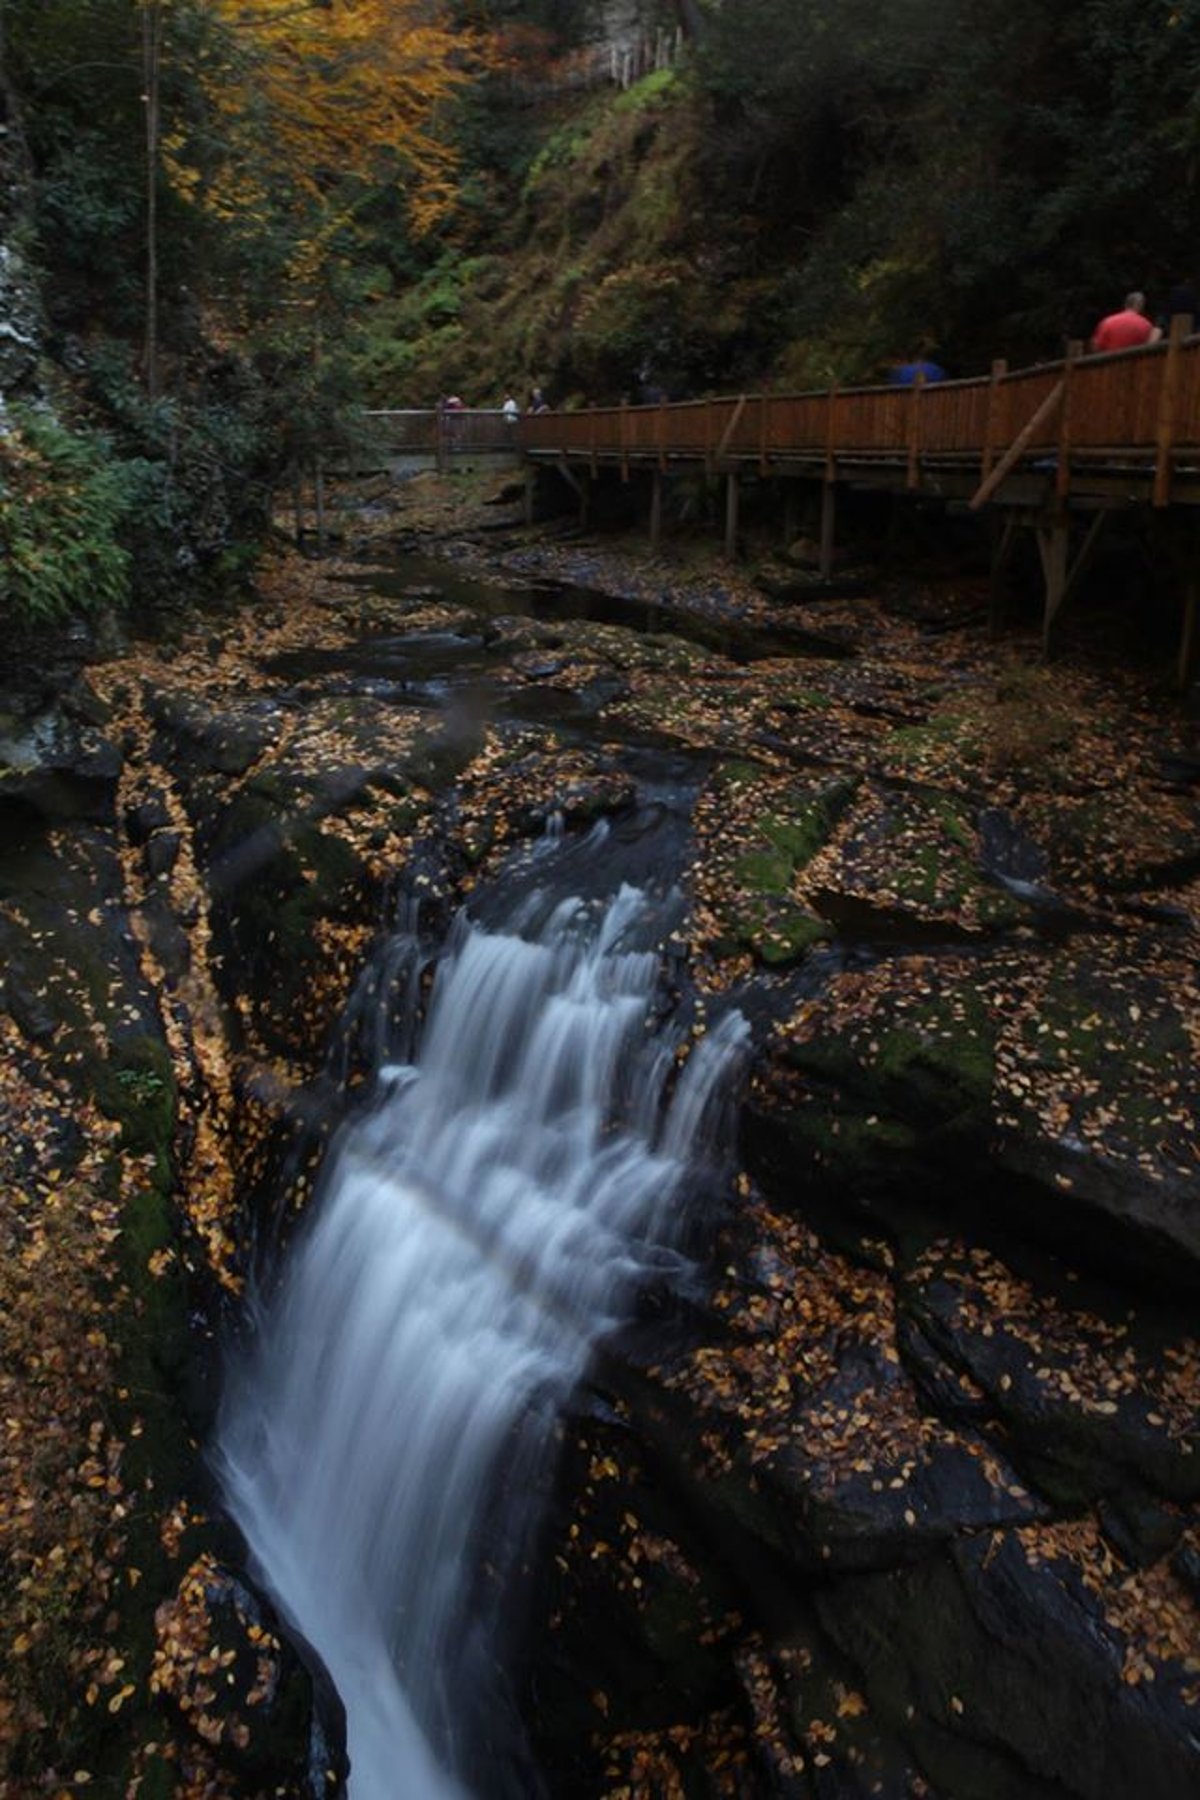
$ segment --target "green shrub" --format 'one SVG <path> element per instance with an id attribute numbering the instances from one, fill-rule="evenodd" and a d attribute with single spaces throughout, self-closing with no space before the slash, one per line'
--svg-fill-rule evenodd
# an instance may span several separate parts
<path id="1" fill-rule="evenodd" d="M 75 612 L 123 606 L 128 599 L 130 558 L 119 541 L 120 528 L 133 500 L 128 468 L 113 459 L 103 438 L 71 432 L 46 412 L 14 412 L 0 441 L 0 611 L 22 623 L 45 623 Z"/>

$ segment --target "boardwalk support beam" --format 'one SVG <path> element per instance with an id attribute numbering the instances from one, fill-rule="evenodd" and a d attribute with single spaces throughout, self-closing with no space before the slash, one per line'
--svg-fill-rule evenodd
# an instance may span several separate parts
<path id="1" fill-rule="evenodd" d="M 1056 517 L 1049 526 L 1037 526 L 1035 530 L 1042 565 L 1045 589 L 1042 648 L 1044 657 L 1050 655 L 1054 623 L 1064 601 L 1066 592 L 1070 534 L 1069 521 L 1064 512 Z"/>
<path id="2" fill-rule="evenodd" d="M 1200 656 L 1200 576 L 1192 569 L 1185 578 L 1184 595 L 1184 618 L 1177 673 L 1178 687 L 1181 693 L 1187 693 L 1196 675 Z"/>
<path id="3" fill-rule="evenodd" d="M 586 509 L 587 499 L 584 487 L 572 471 L 566 458 L 559 458 L 555 465 L 557 471 L 574 492 L 581 503 L 581 508 Z"/>
<path id="4" fill-rule="evenodd" d="M 1063 401 L 1066 381 L 1060 379 L 1039 406 L 969 501 L 969 510 L 978 510 L 992 495 L 1020 459 L 1041 428 L 1047 424 Z"/>
<path id="5" fill-rule="evenodd" d="M 1167 352 L 1164 360 L 1156 435 L 1156 458 L 1152 504 L 1157 508 L 1165 507 L 1170 502 L 1175 440 L 1179 407 L 1180 355 L 1184 339 L 1192 330 L 1193 321 L 1190 316 L 1176 314 L 1171 318 Z"/>
<path id="6" fill-rule="evenodd" d="M 657 468 L 651 474 L 651 491 L 649 529 L 650 546 L 655 552 L 660 548 L 662 536 L 663 504 L 663 476 L 661 470 Z"/>
<path id="7" fill-rule="evenodd" d="M 787 481 L 784 486 L 783 503 L 783 539 L 785 547 L 790 547 L 799 534 L 799 497 L 797 485 L 794 481 Z"/>
<path id="8" fill-rule="evenodd" d="M 1007 510 L 1001 524 L 998 520 L 993 525 L 989 577 L 989 598 L 988 617 L 989 635 L 994 638 L 999 636 L 1002 623 L 1004 577 L 1020 532 L 1022 521 L 1017 512 Z"/>
<path id="9" fill-rule="evenodd" d="M 718 465 L 723 461 L 742 417 L 746 404 L 746 395 L 742 394 L 738 397 L 735 407 L 723 433 L 716 451 L 715 460 Z"/>
<path id="10" fill-rule="evenodd" d="M 730 471 L 726 476 L 726 496 L 724 552 L 727 559 L 731 561 L 736 560 L 739 516 L 740 480 L 736 472 Z"/>
<path id="11" fill-rule="evenodd" d="M 822 580 L 829 580 L 832 574 L 834 551 L 836 516 L 836 483 L 828 478 L 822 486 L 819 551 L 819 573 Z"/>
<path id="12" fill-rule="evenodd" d="M 1045 607 L 1043 625 L 1043 654 L 1050 656 L 1054 625 L 1065 604 L 1074 596 L 1091 561 L 1108 518 L 1108 509 L 1100 509 L 1092 518 L 1073 563 L 1069 560 L 1070 524 L 1066 511 L 1060 512 L 1048 527 L 1039 525 L 1036 529 L 1045 582 Z"/>

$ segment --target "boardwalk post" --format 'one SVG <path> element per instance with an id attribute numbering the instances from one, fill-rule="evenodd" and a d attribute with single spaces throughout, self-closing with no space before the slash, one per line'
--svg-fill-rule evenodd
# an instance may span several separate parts
<path id="1" fill-rule="evenodd" d="M 1185 590 L 1185 609 L 1177 672 L 1177 682 L 1180 692 L 1187 693 L 1196 674 L 1200 644 L 1200 577 L 1193 568 L 1184 576 Z"/>
<path id="2" fill-rule="evenodd" d="M 731 561 L 736 560 L 740 486 L 740 480 L 736 471 L 729 471 L 726 476 L 726 500 L 724 552 L 727 559 Z"/>
<path id="3" fill-rule="evenodd" d="M 1003 377 L 1007 374 L 1008 366 L 1006 359 L 997 359 L 992 362 L 991 368 L 981 471 L 981 479 L 985 480 L 990 473 L 995 453 L 995 447 L 1001 436 L 1000 412 L 1006 396 L 1001 384 Z"/>
<path id="4" fill-rule="evenodd" d="M 819 561 L 819 573 L 822 580 L 829 580 L 832 573 L 835 537 L 836 511 L 836 482 L 827 475 L 822 485 Z"/>
<path id="5" fill-rule="evenodd" d="M 313 477 L 314 505 L 318 550 L 322 553 L 326 550 L 327 538 L 325 502 L 324 467 L 323 459 L 318 455 L 314 460 Z"/>
<path id="6" fill-rule="evenodd" d="M 920 434 L 921 424 L 920 401 L 926 384 L 924 373 L 918 373 L 912 383 L 909 416 L 909 435 L 906 483 L 908 490 L 916 489 L 919 484 Z"/>
<path id="7" fill-rule="evenodd" d="M 836 405 L 838 390 L 836 382 L 829 388 L 826 403 L 826 455 L 825 478 L 827 482 L 832 482 L 835 478 L 836 422 Z"/>
<path id="8" fill-rule="evenodd" d="M 1156 437 L 1156 460 L 1152 501 L 1155 508 L 1166 506 L 1170 500 L 1182 343 L 1192 329 L 1192 319 L 1186 315 L 1174 314 L 1171 319 L 1160 392 Z"/>
<path id="9" fill-rule="evenodd" d="M 785 546 L 790 546 L 795 540 L 798 534 L 799 499 L 797 483 L 789 479 L 785 484 L 783 503 L 783 532 Z"/>
<path id="10" fill-rule="evenodd" d="M 822 492 L 820 530 L 819 572 L 822 580 L 828 580 L 832 572 L 836 515 L 836 421 L 838 389 L 836 383 L 830 386 L 827 397 L 826 440 L 826 459 Z"/>
<path id="11" fill-rule="evenodd" d="M 598 466 L 597 454 L 598 446 L 598 425 L 594 403 L 589 406 L 590 428 L 590 471 L 592 476 L 596 477 Z"/>
<path id="12" fill-rule="evenodd" d="M 989 596 L 988 621 L 989 637 L 996 638 L 1000 634 L 1003 612 L 1004 578 L 1020 530 L 1020 518 L 1014 510 L 1007 510 L 1002 522 L 992 513 L 989 526 L 991 545 L 989 576 Z"/>
<path id="13" fill-rule="evenodd" d="M 1051 654 L 1054 625 L 1066 595 L 1069 542 L 1069 521 L 1065 511 L 1059 511 L 1049 525 L 1037 528 L 1037 536 L 1043 571 L 1045 590 L 1042 651 L 1047 660 Z"/>
<path id="14" fill-rule="evenodd" d="M 746 394 L 740 394 L 733 411 L 723 433 L 714 458 L 715 464 L 719 465 L 727 455 L 733 438 L 740 423 L 746 404 Z"/>
<path id="15" fill-rule="evenodd" d="M 651 496 L 649 530 L 651 550 L 656 551 L 660 548 L 662 533 L 663 493 L 663 476 L 660 468 L 654 468 L 651 477 Z"/>
<path id="16" fill-rule="evenodd" d="M 766 395 L 759 395 L 759 473 L 765 477 L 769 471 L 768 444 L 768 401 Z"/>
<path id="17" fill-rule="evenodd" d="M 1068 343 L 1063 368 L 1063 397 L 1059 423 L 1059 435 L 1055 484 L 1057 498 L 1062 502 L 1066 501 L 1070 488 L 1070 477 L 1072 406 L 1075 366 L 1084 349 L 1083 342 L 1071 339 Z"/>
<path id="18" fill-rule="evenodd" d="M 621 463 L 620 470 L 622 482 L 627 484 L 629 480 L 629 449 L 628 402 L 622 399 L 620 407 L 619 419 L 620 423 L 620 441 Z"/>

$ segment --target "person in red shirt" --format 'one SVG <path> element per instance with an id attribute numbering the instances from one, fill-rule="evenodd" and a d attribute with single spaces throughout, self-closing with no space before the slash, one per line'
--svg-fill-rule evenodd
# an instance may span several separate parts
<path id="1" fill-rule="evenodd" d="M 1145 312 L 1146 301 L 1143 293 L 1134 290 L 1126 296 L 1123 309 L 1108 315 L 1101 320 L 1092 337 L 1090 347 L 1093 352 L 1107 352 L 1121 350 L 1158 341 L 1162 334 L 1160 328 L 1152 324 Z"/>

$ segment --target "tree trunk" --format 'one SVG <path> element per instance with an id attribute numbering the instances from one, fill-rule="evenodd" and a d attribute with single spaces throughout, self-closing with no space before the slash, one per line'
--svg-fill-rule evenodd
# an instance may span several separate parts
<path id="1" fill-rule="evenodd" d="M 703 17 L 698 0 L 671 0 L 672 9 L 685 38 L 692 43 L 699 43 L 703 34 Z"/>
<path id="2" fill-rule="evenodd" d="M 158 187 L 160 131 L 161 67 L 164 21 L 163 0 L 143 0 L 142 17 L 143 81 L 143 102 L 145 109 L 146 177 L 146 231 L 144 369 L 148 397 L 153 401 L 159 394 L 158 345 Z"/>

